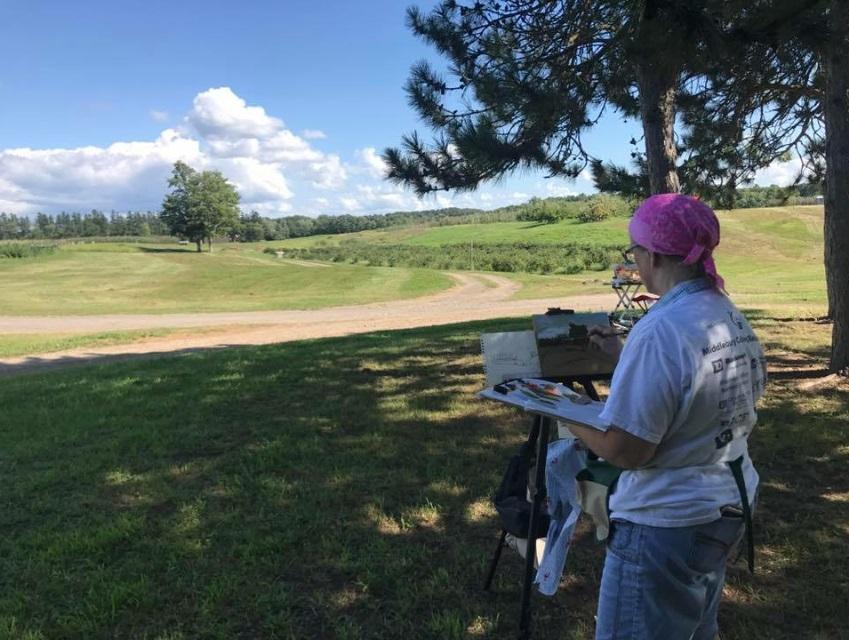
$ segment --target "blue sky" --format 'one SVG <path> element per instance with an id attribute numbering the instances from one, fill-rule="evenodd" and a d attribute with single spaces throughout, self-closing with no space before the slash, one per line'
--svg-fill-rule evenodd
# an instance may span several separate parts
<path id="1" fill-rule="evenodd" d="M 421 199 L 381 179 L 378 153 L 414 128 L 424 132 L 402 89 L 412 62 L 434 56 L 405 26 L 405 3 L 381 0 L 359 2 L 282 0 L 237 2 L 184 0 L 61 1 L 3 0 L 0 11 L 0 169 L 0 210 L 18 212 L 102 209 L 157 209 L 164 193 L 166 177 L 173 162 L 180 158 L 199 168 L 219 169 L 241 189 L 244 208 L 254 208 L 267 215 L 377 212 L 453 205 L 489 208 L 541 196 L 593 191 L 589 180 L 544 180 L 540 174 L 519 175 L 469 194 Z M 612 115 L 587 139 L 592 154 L 625 164 L 630 150 L 628 141 L 639 129 Z M 780 170 L 766 182 L 781 179 Z"/>

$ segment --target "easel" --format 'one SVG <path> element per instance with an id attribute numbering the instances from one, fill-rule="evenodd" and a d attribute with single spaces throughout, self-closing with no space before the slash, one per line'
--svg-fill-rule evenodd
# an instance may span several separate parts
<path id="1" fill-rule="evenodd" d="M 630 315 L 636 312 L 640 315 L 645 314 L 652 303 L 656 301 L 656 296 L 646 293 L 638 293 L 643 286 L 642 281 L 627 279 L 613 278 L 610 283 L 612 288 L 618 297 L 618 301 L 613 311 L 610 315 L 615 323 L 622 325 L 627 323 Z M 633 325 L 633 316 L 630 324 Z"/>
<path id="2" fill-rule="evenodd" d="M 545 468 L 547 459 L 548 445 L 554 420 L 546 416 L 535 414 L 527 441 L 536 451 L 535 481 L 531 498 L 531 507 L 521 600 L 519 631 L 519 640 L 526 640 L 530 639 L 531 623 L 531 596 L 535 568 L 536 548 L 536 528 L 543 500 L 546 496 L 545 481 Z M 591 399 L 600 400 L 592 380 L 606 380 L 611 376 L 606 375 L 578 376 L 567 378 L 545 378 L 553 382 L 560 382 L 573 389 L 575 384 L 580 384 Z M 497 547 L 493 556 L 483 588 L 489 590 L 503 549 L 506 544 L 507 531 L 502 529 Z"/>

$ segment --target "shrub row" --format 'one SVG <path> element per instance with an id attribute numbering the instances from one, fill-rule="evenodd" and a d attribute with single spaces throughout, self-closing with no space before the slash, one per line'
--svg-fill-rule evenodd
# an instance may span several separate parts
<path id="1" fill-rule="evenodd" d="M 56 250 L 56 245 L 38 245 L 26 243 L 0 243 L 0 258 L 20 258 L 39 257 L 45 255 L 51 254 Z"/>
<path id="2" fill-rule="evenodd" d="M 467 245 L 451 244 L 437 247 L 400 245 L 380 245 L 350 242 L 337 246 L 328 246 L 294 249 L 266 248 L 264 252 L 272 254 L 282 251 L 288 257 L 301 259 L 366 264 L 373 266 L 399 266 L 438 269 L 470 270 L 508 272 L 525 272 L 547 274 L 572 274 L 587 270 L 598 271 L 607 270 L 611 264 L 622 260 L 618 247 L 599 247 L 574 243 L 562 244 L 531 244 L 523 243 L 478 245 L 473 248 Z"/>

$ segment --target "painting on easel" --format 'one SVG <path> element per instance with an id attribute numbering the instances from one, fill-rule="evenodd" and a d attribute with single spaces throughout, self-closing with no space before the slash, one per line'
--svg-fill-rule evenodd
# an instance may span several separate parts
<path id="1" fill-rule="evenodd" d="M 542 375 L 546 377 L 570 377 L 611 374 L 616 363 L 613 359 L 590 345 L 588 334 L 589 327 L 596 325 L 609 326 L 609 319 L 607 313 L 558 313 L 533 316 L 533 324 Z"/>

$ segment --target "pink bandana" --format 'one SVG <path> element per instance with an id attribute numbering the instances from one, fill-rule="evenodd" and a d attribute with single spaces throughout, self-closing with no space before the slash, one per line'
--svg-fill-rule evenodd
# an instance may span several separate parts
<path id="1" fill-rule="evenodd" d="M 683 264 L 689 265 L 702 262 L 707 275 L 718 288 L 724 289 L 724 280 L 718 275 L 712 255 L 713 249 L 719 244 L 720 232 L 718 219 L 710 207 L 696 198 L 682 194 L 669 193 L 654 195 L 645 200 L 636 210 L 629 224 L 629 232 L 634 242 L 654 253 L 684 257 Z"/>

